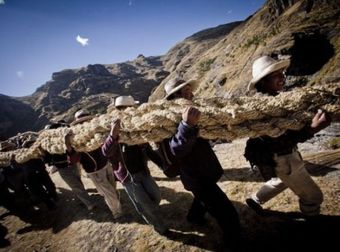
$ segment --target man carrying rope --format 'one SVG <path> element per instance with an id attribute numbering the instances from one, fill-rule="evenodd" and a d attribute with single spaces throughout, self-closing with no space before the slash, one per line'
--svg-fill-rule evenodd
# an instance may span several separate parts
<path id="1" fill-rule="evenodd" d="M 161 196 L 159 188 L 153 177 L 151 175 L 147 162 L 149 159 L 159 166 L 161 165 L 161 161 L 157 155 L 154 152 L 149 144 L 132 145 L 128 145 L 118 142 L 120 130 L 120 119 L 114 119 L 111 123 L 111 129 L 109 134 L 101 148 L 104 155 L 108 158 L 112 165 L 114 174 L 116 179 L 121 182 L 125 190 L 137 211 L 140 215 L 148 224 L 152 225 L 157 232 L 163 235 L 168 233 L 168 228 L 164 223 L 160 211 L 159 204 L 161 200 Z M 135 106 L 136 102 L 132 96 L 120 96 L 115 99 L 115 107 L 120 110 L 123 110 L 131 106 Z"/>
<path id="2" fill-rule="evenodd" d="M 185 189 L 192 192 L 194 196 L 193 202 L 187 216 L 187 220 L 192 223 L 203 224 L 205 220 L 204 216 L 207 211 L 215 219 L 223 232 L 223 240 L 227 248 L 236 248 L 240 246 L 240 224 L 238 214 L 233 205 L 226 195 L 217 184 L 217 182 L 223 174 L 223 170 L 219 161 L 207 140 L 199 137 L 199 129 L 197 125 L 200 118 L 200 111 L 196 108 L 192 106 L 188 106 L 184 111 L 182 115 L 182 120 L 178 126 L 177 131 L 170 139 L 164 140 L 168 144 L 173 155 L 179 160 L 180 172 L 180 177 Z M 165 99 L 170 100 L 181 98 L 191 101 L 194 97 L 192 90 L 195 81 L 187 81 L 175 79 L 165 85 L 166 96 Z"/>
<path id="3" fill-rule="evenodd" d="M 320 189 L 308 173 L 304 166 L 304 163 L 297 149 L 297 143 L 305 141 L 313 137 L 313 135 L 329 125 L 331 120 L 320 109 L 312 120 L 311 124 L 304 127 L 300 131 L 288 130 L 282 135 L 276 138 L 265 136 L 249 139 L 245 151 L 245 156 L 252 166 L 256 166 L 260 171 L 262 175 L 267 182 L 261 187 L 259 191 L 253 194 L 250 198 L 246 199 L 246 204 L 262 216 L 264 213 L 261 205 L 268 201 L 289 187 L 299 197 L 300 211 L 307 216 L 314 216 L 320 214 L 320 206 L 323 200 L 323 195 Z M 290 60 L 276 60 L 268 56 L 263 56 L 254 61 L 252 69 L 253 78 L 248 86 L 248 91 L 256 91 L 266 95 L 275 96 L 282 91 L 285 81 L 284 71 L 290 65 Z"/>

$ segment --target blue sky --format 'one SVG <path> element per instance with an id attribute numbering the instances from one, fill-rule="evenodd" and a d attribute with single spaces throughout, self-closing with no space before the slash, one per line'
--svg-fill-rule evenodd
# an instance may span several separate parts
<path id="1" fill-rule="evenodd" d="M 29 95 L 51 78 L 52 73 L 71 68 L 78 68 L 91 64 L 112 64 L 134 59 L 140 54 L 147 56 L 163 55 L 174 45 L 194 33 L 204 29 L 239 20 L 243 20 L 260 8 L 266 0 L 91 0 L 0 0 L 0 93 L 11 96 L 22 96 Z M 79 34 L 82 44 L 76 40 Z M 87 44 L 82 38 L 88 39 Z"/>

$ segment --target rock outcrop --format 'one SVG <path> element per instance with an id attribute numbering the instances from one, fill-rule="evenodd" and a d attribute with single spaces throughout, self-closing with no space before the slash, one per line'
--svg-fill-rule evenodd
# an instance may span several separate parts
<path id="1" fill-rule="evenodd" d="M 133 95 L 135 99 L 145 103 L 152 91 L 169 73 L 164 71 L 162 62 L 160 57 L 146 57 L 139 55 L 135 60 L 117 64 L 103 65 L 99 64 L 91 65 L 78 69 L 68 69 L 58 72 L 52 74 L 52 79 L 36 90 L 32 95 L 18 98 L 12 98 L 31 106 L 32 111 L 39 117 L 47 118 L 47 120 L 39 120 L 34 129 L 41 129 L 50 120 L 59 120 L 63 119 L 69 122 L 73 121 L 73 116 L 76 111 L 82 108 L 87 108 L 93 113 L 104 113 L 107 106 L 111 103 L 113 98 L 119 95 Z M 20 131 L 15 130 L 4 134 L 4 137 L 9 137 Z M 32 116 L 31 120 L 35 120 Z"/>

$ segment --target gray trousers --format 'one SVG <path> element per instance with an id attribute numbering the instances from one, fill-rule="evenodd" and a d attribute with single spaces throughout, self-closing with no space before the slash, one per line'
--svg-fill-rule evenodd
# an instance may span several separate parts
<path id="1" fill-rule="evenodd" d="M 93 182 L 99 193 L 100 194 L 104 197 L 106 203 L 110 209 L 114 217 L 119 217 L 122 213 L 121 206 L 116 188 L 116 182 L 114 178 L 113 170 L 110 164 L 108 163 L 105 167 L 101 169 L 91 173 L 87 173 L 89 177 Z"/>
<path id="2" fill-rule="evenodd" d="M 320 189 L 311 177 L 305 168 L 304 163 L 299 152 L 296 151 L 291 154 L 279 156 L 275 155 L 274 159 L 277 164 L 275 168 L 277 176 L 277 178 L 272 178 L 264 184 L 256 194 L 252 195 L 252 198 L 258 203 L 262 204 L 268 201 L 289 187 L 299 198 L 300 211 L 307 215 L 316 215 L 320 213 L 320 206 L 323 201 L 323 195 Z"/>
<path id="3" fill-rule="evenodd" d="M 81 180 L 80 172 L 78 168 L 70 167 L 67 167 L 63 168 L 59 168 L 58 171 L 61 177 L 65 182 L 71 189 L 72 191 L 76 196 L 88 209 L 92 209 L 93 208 L 93 204 L 90 199 L 89 195 L 85 189 L 83 184 Z"/>
<path id="4" fill-rule="evenodd" d="M 168 229 L 164 224 L 160 212 L 159 204 L 161 199 L 159 188 L 154 179 L 149 175 L 144 172 L 140 172 L 132 175 L 132 179 L 129 181 L 123 183 L 124 188 L 135 207 L 137 211 L 147 223 L 153 226 L 156 231 L 162 234 Z"/>

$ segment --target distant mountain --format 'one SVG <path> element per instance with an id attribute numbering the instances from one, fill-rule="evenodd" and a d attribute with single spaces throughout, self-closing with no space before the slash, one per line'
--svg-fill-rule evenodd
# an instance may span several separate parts
<path id="1" fill-rule="evenodd" d="M 114 96 L 130 94 L 142 102 L 151 101 L 164 97 L 164 83 L 177 76 L 181 76 L 185 79 L 197 79 L 199 83 L 196 94 L 204 97 L 242 95 L 246 94 L 246 87 L 251 78 L 251 67 L 253 60 L 264 54 L 277 55 L 291 55 L 291 65 L 288 70 L 288 83 L 292 86 L 331 82 L 340 82 L 340 63 L 339 59 L 340 43 L 340 28 L 339 24 L 340 8 L 339 0 L 268 0 L 261 9 L 245 20 L 222 25 L 198 32 L 175 45 L 166 55 L 154 57 L 146 57 L 139 55 L 135 60 L 117 64 L 104 65 L 98 64 L 76 69 L 67 69 L 53 74 L 52 79 L 39 88 L 32 95 L 18 98 L 0 97 L 3 107 L 0 111 L 0 118 L 5 118 L 0 125 L 1 138 L 8 137 L 16 133 L 30 129 L 40 129 L 50 120 L 64 119 L 70 122 L 76 110 L 86 107 L 94 113 L 103 113 Z M 3 109 L 9 103 L 13 107 L 16 100 L 16 106 L 21 106 L 26 113 L 27 121 L 33 123 L 24 125 L 20 122 L 23 116 L 14 114 L 9 117 L 8 112 Z"/>
<path id="2" fill-rule="evenodd" d="M 71 122 L 75 111 L 82 108 L 86 108 L 95 113 L 104 113 L 108 104 L 118 95 L 127 95 L 132 94 L 137 101 L 146 102 L 151 92 L 169 73 L 165 71 L 160 57 L 146 57 L 139 55 L 135 60 L 117 64 L 103 65 L 100 64 L 92 65 L 78 69 L 68 69 L 58 72 L 52 74 L 52 79 L 36 90 L 31 96 L 11 98 L 26 104 L 39 116 L 51 120 L 57 120 L 64 119 Z M 37 127 L 41 128 L 46 124 L 46 120 L 42 120 L 37 123 Z"/>
<path id="3" fill-rule="evenodd" d="M 18 133 L 19 132 L 23 132 L 33 130 L 38 130 L 42 124 L 46 124 L 48 121 L 48 119 L 44 117 L 39 115 L 39 113 L 34 110 L 30 105 L 14 99 L 10 97 L 4 95 L 0 95 L 0 139 L 5 139 Z"/>
<path id="4" fill-rule="evenodd" d="M 0 102 L 4 104 L 0 113 L 0 118 L 4 118 L 0 125 L 1 139 L 7 138 L 19 132 L 41 129 L 51 120 L 58 120 L 63 119 L 69 122 L 73 121 L 73 115 L 78 109 L 85 108 L 89 109 L 93 113 L 104 113 L 113 98 L 119 95 L 133 95 L 135 99 L 142 102 L 146 102 L 151 92 L 169 73 L 165 71 L 160 57 L 146 57 L 139 55 L 135 60 L 117 64 L 102 65 L 100 64 L 90 65 L 77 69 L 68 69 L 58 72 L 52 73 L 52 79 L 40 87 L 31 95 L 23 97 L 0 97 Z M 24 113 L 27 120 L 23 124 L 21 113 Z M 7 112 L 13 110 L 20 111 L 20 114 Z"/>

